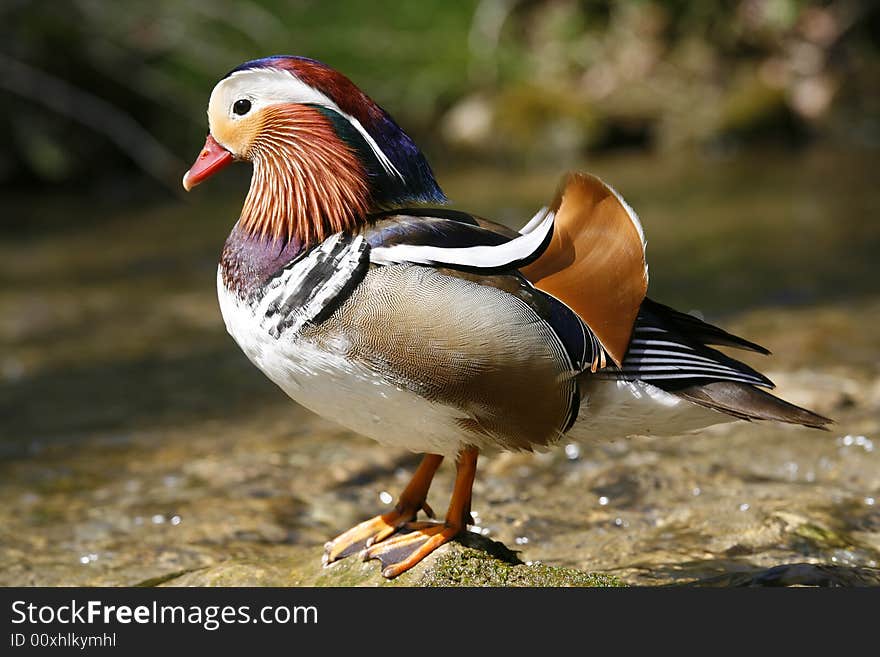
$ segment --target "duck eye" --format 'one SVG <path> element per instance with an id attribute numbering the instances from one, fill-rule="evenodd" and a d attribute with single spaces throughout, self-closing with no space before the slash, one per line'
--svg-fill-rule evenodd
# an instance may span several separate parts
<path id="1" fill-rule="evenodd" d="M 237 115 L 243 115 L 247 113 L 251 108 L 251 102 L 246 99 L 239 99 L 234 103 L 233 108 L 233 112 Z"/>

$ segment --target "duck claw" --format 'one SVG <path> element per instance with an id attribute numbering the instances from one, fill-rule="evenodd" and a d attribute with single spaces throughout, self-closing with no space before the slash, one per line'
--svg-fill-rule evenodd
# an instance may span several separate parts
<path id="1" fill-rule="evenodd" d="M 408 530 L 362 551 L 360 555 L 363 561 L 377 559 L 381 562 L 383 576 L 390 579 L 413 567 L 436 549 L 461 533 L 462 528 L 445 523 L 433 522 L 414 522 L 405 524 L 403 529 Z"/>

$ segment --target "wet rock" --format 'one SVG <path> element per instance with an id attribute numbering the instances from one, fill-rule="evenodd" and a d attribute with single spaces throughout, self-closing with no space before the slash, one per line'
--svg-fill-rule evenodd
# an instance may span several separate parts
<path id="1" fill-rule="evenodd" d="M 377 561 L 365 562 L 356 557 L 351 557 L 322 568 L 320 548 L 292 547 L 287 555 L 276 562 L 234 561 L 183 573 L 174 573 L 166 578 L 156 578 L 140 584 L 147 586 L 308 586 L 328 587 L 415 586 L 436 587 L 527 586 L 548 587 L 616 587 L 624 585 L 611 575 L 590 573 L 576 569 L 523 563 L 516 554 L 501 543 L 470 533 L 457 541 L 443 546 L 415 567 L 392 580 L 384 579 Z"/>
<path id="2" fill-rule="evenodd" d="M 781 565 L 753 572 L 727 574 L 695 583 L 702 586 L 747 587 L 775 587 L 808 586 L 821 587 L 880 586 L 880 569 L 803 563 Z"/>

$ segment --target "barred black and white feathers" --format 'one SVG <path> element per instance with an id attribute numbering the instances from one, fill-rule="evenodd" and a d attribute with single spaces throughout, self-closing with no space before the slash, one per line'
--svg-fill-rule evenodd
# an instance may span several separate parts
<path id="1" fill-rule="evenodd" d="M 369 246 L 361 236 L 347 236 L 341 233 L 336 233 L 316 247 L 291 263 L 266 283 L 262 298 L 255 310 L 255 314 L 263 317 L 262 326 L 272 337 L 279 338 L 282 332 L 290 330 L 296 332 L 308 322 L 320 323 L 351 291 L 363 278 L 369 265 Z"/>
<path id="2" fill-rule="evenodd" d="M 769 351 L 763 347 L 696 318 L 646 298 L 639 312 L 629 349 L 620 368 L 601 373 L 606 378 L 645 382 L 694 404 L 746 420 L 771 420 L 823 429 L 831 420 L 785 401 L 761 389 L 774 387 L 772 381 L 746 364 L 707 345 L 722 345 L 768 355 Z"/>
<path id="3" fill-rule="evenodd" d="M 768 353 L 765 349 L 723 331 L 696 318 L 679 312 L 646 298 L 643 302 L 636 320 L 632 338 L 619 372 L 623 377 L 647 381 L 664 389 L 674 389 L 697 381 L 720 380 L 734 381 L 757 386 L 774 387 L 769 379 L 742 362 L 735 360 L 708 346 L 724 340 L 726 344 L 761 352 Z"/>

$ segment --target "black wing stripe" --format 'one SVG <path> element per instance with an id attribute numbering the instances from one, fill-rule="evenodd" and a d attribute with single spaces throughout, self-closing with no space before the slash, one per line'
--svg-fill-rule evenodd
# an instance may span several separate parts
<path id="1" fill-rule="evenodd" d="M 678 311 L 668 306 L 656 302 L 650 299 L 645 299 L 642 306 L 642 311 L 646 318 L 662 320 L 660 326 L 704 345 L 719 345 L 748 350 L 764 354 L 771 353 L 766 348 L 707 323 L 695 316 Z"/>
<path id="2" fill-rule="evenodd" d="M 563 345 L 570 362 L 573 371 L 582 371 L 592 361 L 600 346 L 595 336 L 579 317 L 566 305 L 554 297 L 530 286 L 534 291 L 545 299 L 549 306 L 549 313 L 546 319 Z"/>

